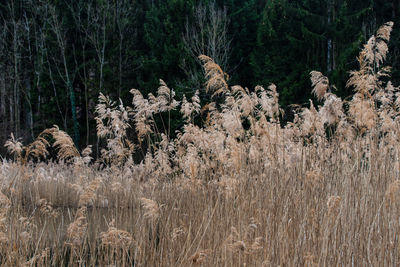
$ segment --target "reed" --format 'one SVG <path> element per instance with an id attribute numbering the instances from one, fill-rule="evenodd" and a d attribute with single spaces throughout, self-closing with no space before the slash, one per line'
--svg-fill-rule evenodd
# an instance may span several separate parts
<path id="1" fill-rule="evenodd" d="M 44 130 L 33 143 L 25 146 L 12 136 L 6 144 L 16 161 L 3 161 L 0 166 L 0 262 L 2 266 L 334 266 L 342 265 L 371 266 L 399 265 L 400 201 L 399 197 L 400 151 L 400 89 L 381 78 L 389 73 L 384 63 L 393 22 L 382 26 L 364 47 L 359 56 L 360 70 L 352 71 L 348 85 L 356 90 L 351 100 L 343 100 L 334 94 L 328 79 L 320 72 L 311 72 L 312 89 L 320 104 L 298 108 L 294 121 L 282 126 L 280 120 L 282 113 L 278 103 L 279 95 L 274 84 L 265 89 L 259 85 L 253 90 L 236 86 L 228 86 L 227 76 L 210 57 L 201 56 L 207 80 L 205 87 L 213 102 L 201 104 L 198 91 L 192 97 L 177 101 L 173 92 L 162 80 L 156 96 L 150 94 L 146 97 L 138 90 L 132 89 L 133 100 L 130 108 L 101 95 L 96 110 L 97 134 L 105 142 L 99 158 L 93 161 L 90 147 L 79 153 L 69 136 L 57 127 Z M 180 109 L 186 123 L 172 139 L 167 121 L 155 122 L 174 109 Z M 137 164 L 133 163 L 132 152 L 143 151 L 143 160 Z M 50 148 L 57 152 L 57 160 L 49 160 Z M 136 138 L 130 140 L 127 131 L 132 128 L 136 133 Z M 195 123 L 194 116 L 200 116 L 202 123 Z"/>

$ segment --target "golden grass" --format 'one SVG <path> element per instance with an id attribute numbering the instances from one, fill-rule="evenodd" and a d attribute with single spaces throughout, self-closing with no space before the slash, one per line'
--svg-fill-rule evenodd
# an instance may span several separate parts
<path id="1" fill-rule="evenodd" d="M 173 93 L 162 80 L 157 96 L 149 95 L 147 99 L 133 88 L 133 108 L 118 105 L 101 94 L 97 108 L 98 135 L 107 141 L 99 159 L 90 164 L 90 147 L 79 154 L 68 137 L 56 127 L 48 130 L 55 140 L 38 139 L 41 144 L 24 146 L 13 137 L 6 145 L 16 156 L 17 162 L 3 161 L 0 166 L 0 265 L 5 266 L 339 266 L 395 266 L 400 264 L 400 182 L 400 140 L 398 98 L 399 89 L 389 83 L 385 86 L 378 78 L 386 54 L 385 47 L 393 24 L 387 23 L 379 30 L 375 42 L 369 42 L 360 57 L 360 71 L 353 72 L 350 84 L 356 91 L 352 100 L 345 102 L 328 90 L 331 86 L 321 73 L 312 72 L 314 92 L 324 105 L 300 109 L 295 116 L 295 120 L 282 127 L 279 120 L 281 112 L 275 85 L 265 89 L 259 86 L 252 92 L 239 86 L 228 87 L 222 70 L 208 57 L 202 57 L 209 80 L 206 85 L 212 94 L 223 90 L 222 102 L 208 104 L 201 109 L 198 93 L 189 101 L 185 98 L 180 108 L 187 122 L 174 140 L 159 130 L 153 116 L 179 107 Z M 147 142 L 144 161 L 134 165 L 131 154 L 138 147 L 127 136 L 126 131 L 131 125 L 137 131 L 138 143 Z M 57 150 L 59 163 L 39 161 L 47 155 L 44 151 L 37 157 L 28 153 L 30 147 L 46 148 L 51 146 Z M 193 114 L 201 112 L 206 119 L 201 127 L 193 123 Z M 372 88 L 365 78 L 380 86 Z M 365 55 L 372 52 L 378 55 Z"/>
<path id="2" fill-rule="evenodd" d="M 358 265 L 396 265 L 399 261 L 399 188 L 397 180 L 399 168 L 385 148 L 372 148 L 373 152 L 368 156 L 364 155 L 367 145 L 361 140 L 351 147 L 352 153 L 347 155 L 338 149 L 327 155 L 324 148 L 312 147 L 303 148 L 302 159 L 286 162 L 292 156 L 278 146 L 278 160 L 265 169 L 264 162 L 250 164 L 242 163 L 241 171 L 228 177 L 234 181 L 229 181 L 218 172 L 210 177 L 178 178 L 172 181 L 139 181 L 148 179 L 135 172 L 130 173 L 125 170 L 96 171 L 89 167 L 73 170 L 69 166 L 41 164 L 24 171 L 14 163 L 2 163 L 1 174 L 4 195 L 1 199 L 1 261 L 3 265 L 23 264 L 33 259 L 43 261 L 43 265 L 119 265 L 132 266 L 133 260 L 137 266 L 187 266 L 198 264 L 205 266 L 247 266 L 305 265 L 313 255 L 313 262 L 318 265 L 337 265 L 354 263 Z M 48 251 L 48 257 L 40 257 L 43 251 Z M 76 185 L 85 189 L 80 193 Z M 86 197 L 93 201 L 82 201 Z M 315 167 L 321 170 L 315 173 Z"/>

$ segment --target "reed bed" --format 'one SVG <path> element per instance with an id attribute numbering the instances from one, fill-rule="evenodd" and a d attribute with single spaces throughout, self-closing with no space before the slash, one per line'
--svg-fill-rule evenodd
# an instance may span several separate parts
<path id="1" fill-rule="evenodd" d="M 364 47 L 359 56 L 360 69 L 352 72 L 348 85 L 356 91 L 352 99 L 344 101 L 334 94 L 334 88 L 323 74 L 315 71 L 311 73 L 312 86 L 319 105 L 297 108 L 293 121 L 283 126 L 276 87 L 272 84 L 266 89 L 258 85 L 253 91 L 237 86 L 228 86 L 227 75 L 210 57 L 201 56 L 207 81 L 205 90 L 212 100 L 203 104 L 197 91 L 190 99 L 185 97 L 180 102 L 174 99 L 174 92 L 161 80 L 157 95 L 143 96 L 139 90 L 132 89 L 133 106 L 125 106 L 101 94 L 97 108 L 97 132 L 104 145 L 97 160 L 91 159 L 91 146 L 79 153 L 68 135 L 55 126 L 42 132 L 33 143 L 25 146 L 12 136 L 6 145 L 15 158 L 14 162 L 3 160 L 0 167 L 0 263 L 4 266 L 339 266 L 396 266 L 400 264 L 399 242 L 400 190 L 400 129 L 400 89 L 388 82 L 389 68 L 383 65 L 393 23 L 389 22 L 380 28 Z M 183 128 L 172 138 L 168 120 L 170 113 L 179 108 L 186 122 Z M 139 151 L 143 152 L 143 160 L 135 164 L 132 154 Z M 57 160 L 48 160 L 53 153 Z"/>

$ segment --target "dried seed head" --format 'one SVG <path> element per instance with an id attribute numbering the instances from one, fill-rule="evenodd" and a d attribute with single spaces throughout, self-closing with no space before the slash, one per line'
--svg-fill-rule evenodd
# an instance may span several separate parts
<path id="1" fill-rule="evenodd" d="M 321 173 L 319 171 L 315 170 L 310 170 L 306 172 L 305 181 L 304 179 L 305 186 L 309 189 L 314 189 L 318 187 L 321 183 L 323 178 Z"/>
<path id="2" fill-rule="evenodd" d="M 114 219 L 110 224 L 107 232 L 104 232 L 100 233 L 101 241 L 103 246 L 105 246 L 113 248 L 124 248 L 126 249 L 130 247 L 134 241 L 131 235 L 131 234 L 126 231 L 118 229 L 114 226 L 115 222 Z"/>
<path id="3" fill-rule="evenodd" d="M 141 198 L 142 206 L 144 209 L 145 210 L 144 217 L 154 220 L 158 218 L 160 214 L 159 206 L 157 202 L 153 200 L 145 198 Z"/>
<path id="4" fill-rule="evenodd" d="M 87 228 L 87 209 L 86 207 L 82 207 L 77 211 L 76 218 L 68 227 L 67 232 L 67 237 L 68 241 L 65 243 L 72 247 L 77 248 L 81 247 L 83 241 L 84 241 Z"/>
<path id="5" fill-rule="evenodd" d="M 330 196 L 328 199 L 327 203 L 328 211 L 328 215 L 331 216 L 336 216 L 339 211 L 340 206 L 341 198 L 340 196 Z"/>
<path id="6" fill-rule="evenodd" d="M 189 259 L 193 264 L 200 264 L 204 263 L 207 257 L 211 252 L 212 251 L 208 249 L 206 250 L 200 250 L 193 254 Z"/>
<path id="7" fill-rule="evenodd" d="M 0 190 L 0 213 L 6 213 L 9 209 L 11 205 L 11 202 L 6 195 L 4 195 Z"/>
<path id="8" fill-rule="evenodd" d="M 249 246 L 248 253 L 251 254 L 263 248 L 262 243 L 263 245 L 264 238 L 262 237 L 258 237 L 254 239 L 253 243 Z"/>
<path id="9" fill-rule="evenodd" d="M 396 180 L 390 184 L 385 194 L 386 204 L 387 208 L 390 204 L 392 204 L 396 203 L 399 198 L 400 184 L 400 180 Z"/>
<path id="10" fill-rule="evenodd" d="M 79 200 L 79 207 L 88 206 L 93 206 L 95 201 L 97 200 L 97 191 L 100 187 L 102 182 L 102 179 L 101 178 L 97 178 L 90 182 L 90 183 L 84 190 L 82 194 L 80 195 Z"/>
<path id="11" fill-rule="evenodd" d="M 230 248 L 235 251 L 243 251 L 243 253 L 246 249 L 246 245 L 244 241 L 240 240 L 237 241 L 230 245 Z"/>
<path id="12" fill-rule="evenodd" d="M 227 75 L 228 74 L 224 73 L 220 66 L 214 62 L 214 60 L 209 57 L 204 55 L 200 55 L 199 58 L 202 61 L 206 76 L 207 81 L 206 84 L 206 91 L 209 92 L 213 93 L 213 96 L 228 92 L 229 91 L 228 86 L 226 81 Z"/>
<path id="13" fill-rule="evenodd" d="M 313 267 L 318 265 L 315 262 L 316 258 L 313 254 L 309 252 L 310 253 L 308 253 L 303 257 L 304 261 L 304 266 L 307 267 Z"/>
<path id="14" fill-rule="evenodd" d="M 177 227 L 179 228 L 175 228 L 172 233 L 171 236 L 172 242 L 176 241 L 181 235 L 185 234 L 185 231 L 183 227 Z"/>
<path id="15" fill-rule="evenodd" d="M 318 100 L 322 100 L 324 97 L 327 91 L 329 86 L 329 79 L 320 72 L 316 71 L 312 71 L 310 72 L 312 84 L 313 88 L 312 93 L 316 96 Z"/>

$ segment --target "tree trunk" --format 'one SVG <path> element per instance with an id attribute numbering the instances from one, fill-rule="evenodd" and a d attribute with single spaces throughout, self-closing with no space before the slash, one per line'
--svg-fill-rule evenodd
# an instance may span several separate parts
<path id="1" fill-rule="evenodd" d="M 6 115 L 6 101 L 5 103 L 6 94 L 5 77 L 4 75 L 5 71 L 3 65 L 0 65 L 0 116 L 1 120 L 4 120 Z"/>
<path id="2" fill-rule="evenodd" d="M 333 69 L 333 42 L 331 34 L 331 28 L 333 17 L 333 8 L 334 10 L 333 4 L 333 0 L 329 0 L 328 3 L 327 22 L 328 27 L 330 34 L 330 35 L 327 41 L 327 72 L 331 72 Z"/>
<path id="3" fill-rule="evenodd" d="M 85 109 L 86 127 L 86 146 L 90 145 L 89 144 L 89 135 L 90 131 L 89 126 L 89 114 L 88 95 L 88 83 L 86 65 L 86 57 L 85 50 L 86 52 L 85 45 L 82 46 L 83 51 L 82 56 L 83 54 L 83 61 L 84 81 L 84 85 L 85 103 Z"/>
<path id="4" fill-rule="evenodd" d="M 79 131 L 79 125 L 77 120 L 76 111 L 76 101 L 74 89 L 72 83 L 70 79 L 69 73 L 67 65 L 66 56 L 64 46 L 61 46 L 63 60 L 64 68 L 66 79 L 66 83 L 67 89 L 69 93 L 71 108 L 72 119 L 73 123 L 74 141 L 75 144 L 78 148 L 79 144 L 79 138 L 80 140 Z"/>
<path id="5" fill-rule="evenodd" d="M 13 111 L 14 111 L 12 115 L 14 118 L 14 133 L 16 137 L 19 137 L 20 120 L 19 111 L 19 97 L 19 73 L 18 64 L 19 58 L 18 43 L 17 28 L 17 24 L 14 20 L 13 31 L 13 56 L 14 70 L 13 97 L 13 104 L 14 106 Z"/>
<path id="6" fill-rule="evenodd" d="M 77 147 L 79 147 L 79 138 L 80 140 L 79 131 L 79 124 L 77 120 L 76 111 L 76 104 L 75 93 L 72 85 L 70 81 L 69 80 L 68 85 L 70 97 L 71 109 L 73 124 L 74 138 L 74 142 Z"/>
<path id="7" fill-rule="evenodd" d="M 60 25 L 54 6 L 51 10 L 52 14 L 53 29 L 52 29 L 55 34 L 57 39 L 58 45 L 60 49 L 65 78 L 63 79 L 68 93 L 71 107 L 72 120 L 73 126 L 74 138 L 74 142 L 77 147 L 79 147 L 79 141 L 80 137 L 79 132 L 79 124 L 77 120 L 76 111 L 76 102 L 74 89 L 72 83 L 73 79 L 71 79 L 69 70 L 67 62 L 67 57 L 66 52 L 67 42 L 64 37 L 66 33 L 63 30 L 62 25 Z"/>
<path id="8" fill-rule="evenodd" d="M 10 87 L 9 102 L 9 117 L 10 121 L 9 126 L 12 132 L 13 130 L 14 132 L 14 125 L 15 127 L 14 118 L 14 103 L 15 97 L 14 99 L 14 94 L 11 88 Z"/>
<path id="9" fill-rule="evenodd" d="M 29 134 L 32 141 L 34 139 L 33 126 L 32 103 L 31 105 L 31 84 L 30 80 L 29 73 L 26 73 L 25 82 L 26 98 L 25 96 L 26 102 L 25 100 L 26 104 L 24 109 L 25 117 L 25 122 L 26 126 L 29 131 Z"/>

